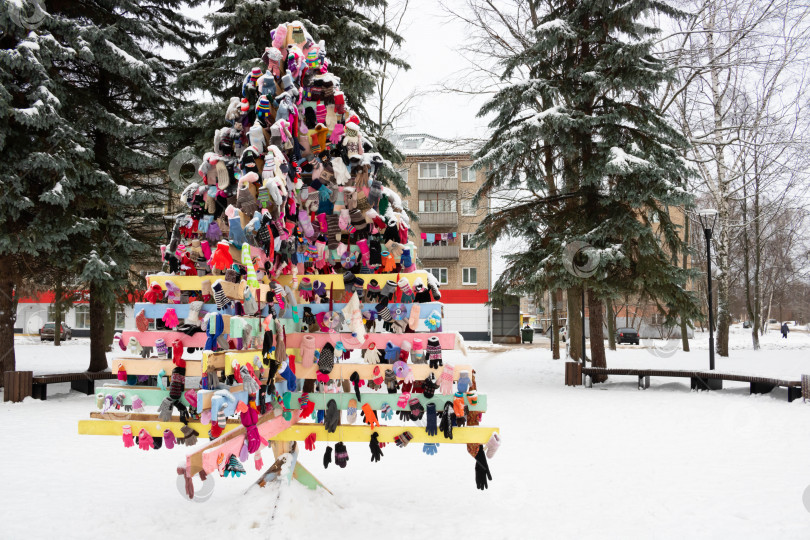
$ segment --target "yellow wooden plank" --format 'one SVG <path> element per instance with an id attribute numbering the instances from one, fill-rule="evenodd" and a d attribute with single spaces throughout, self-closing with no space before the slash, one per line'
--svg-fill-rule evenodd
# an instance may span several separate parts
<path id="1" fill-rule="evenodd" d="M 150 435 L 162 437 L 165 429 L 170 429 L 177 438 L 183 437 L 181 430 L 183 423 L 172 421 L 168 422 L 154 421 L 124 420 L 102 420 L 93 419 L 89 420 L 80 420 L 78 424 L 78 433 L 82 435 L 101 435 L 122 436 L 123 425 L 131 425 L 133 436 L 137 436 L 141 429 L 145 429 Z M 201 439 L 207 438 L 211 425 L 204 425 L 198 422 L 190 422 L 188 425 L 199 433 Z M 227 432 L 242 427 L 241 422 L 227 424 L 223 431 Z"/>
<path id="2" fill-rule="evenodd" d="M 148 275 L 147 280 L 147 287 L 154 283 L 158 283 L 165 289 L 165 281 L 171 281 L 182 290 L 202 290 L 202 282 L 208 280 L 212 286 L 217 279 L 224 279 L 224 276 L 184 276 L 162 275 Z M 357 274 L 363 280 L 366 285 L 374 278 L 381 287 L 389 280 L 396 281 L 398 277 L 407 279 L 412 286 L 416 278 L 421 278 L 423 284 L 427 285 L 427 272 L 421 271 L 407 273 Z M 331 286 L 336 290 L 342 290 L 344 286 L 342 274 L 327 274 L 323 275 L 298 275 L 298 283 L 305 276 L 313 282 L 317 280 L 324 284 L 328 292 Z M 276 280 L 283 286 L 291 286 L 292 280 L 292 275 L 281 275 Z M 240 285 L 238 291 L 232 289 L 231 285 L 227 285 L 228 289 L 225 294 L 232 292 L 234 298 L 241 299 L 244 286 Z M 267 285 L 262 285 L 262 291 L 266 293 Z"/>
<path id="3" fill-rule="evenodd" d="M 158 375 L 162 369 L 166 375 L 170 375 L 175 366 L 172 360 L 165 359 L 117 358 L 112 361 L 114 370 L 117 370 L 119 365 L 123 367 L 128 375 Z M 186 360 L 186 376 L 199 377 L 202 373 L 200 360 Z"/>
<path id="4" fill-rule="evenodd" d="M 279 441 L 303 441 L 314 432 L 316 436 L 316 441 L 342 442 L 369 442 L 372 431 L 377 431 L 379 442 L 394 442 L 394 437 L 408 430 L 413 436 L 411 443 L 445 443 L 452 444 L 487 443 L 493 433 L 499 433 L 499 428 L 482 426 L 453 428 L 453 439 L 446 439 L 440 431 L 436 436 L 428 436 L 424 427 L 413 426 L 380 426 L 373 429 L 366 425 L 340 425 L 334 433 L 327 433 L 322 424 L 303 424 L 299 423 L 284 430 L 274 438 Z"/>

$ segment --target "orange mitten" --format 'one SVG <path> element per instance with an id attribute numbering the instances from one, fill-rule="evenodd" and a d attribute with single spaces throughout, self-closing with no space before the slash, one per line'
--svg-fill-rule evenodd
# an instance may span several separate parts
<path id="1" fill-rule="evenodd" d="M 369 403 L 364 403 L 361 409 L 366 423 L 369 424 L 370 428 L 374 429 L 374 427 L 380 425 L 375 413 Z"/>

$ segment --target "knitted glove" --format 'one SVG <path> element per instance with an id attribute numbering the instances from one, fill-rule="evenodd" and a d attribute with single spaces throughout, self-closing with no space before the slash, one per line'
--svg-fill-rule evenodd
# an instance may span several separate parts
<path id="1" fill-rule="evenodd" d="M 242 378 L 243 388 L 251 395 L 259 393 L 259 384 L 250 373 L 247 367 L 243 365 L 240 369 L 240 374 Z"/>
<path id="2" fill-rule="evenodd" d="M 427 435 L 432 436 L 437 435 L 438 430 L 437 430 L 436 407 L 435 403 L 428 403 L 425 414 L 426 422 L 426 431 Z"/>
<path id="3" fill-rule="evenodd" d="M 138 445 L 141 450 L 147 451 L 151 448 L 154 448 L 154 442 L 152 437 L 147 433 L 145 429 L 141 429 L 139 433 L 138 440 Z"/>
<path id="4" fill-rule="evenodd" d="M 398 382 L 395 374 L 393 370 L 387 369 L 385 372 L 385 382 L 387 389 L 388 393 L 391 394 L 396 393 L 398 386 Z"/>
<path id="5" fill-rule="evenodd" d="M 166 397 L 161 403 L 158 410 L 158 419 L 161 421 L 170 421 L 172 416 L 172 407 L 174 402 L 170 397 Z"/>
<path id="6" fill-rule="evenodd" d="M 379 355 L 378 351 L 375 347 L 371 347 L 364 352 L 363 357 L 366 363 L 371 364 L 379 364 Z"/>
<path id="7" fill-rule="evenodd" d="M 332 462 L 332 447 L 328 446 L 327 445 L 323 458 L 323 465 L 325 469 L 329 466 L 328 465 Z"/>
<path id="8" fill-rule="evenodd" d="M 317 437 L 315 433 L 312 433 L 306 437 L 305 442 L 305 449 L 309 451 L 314 451 L 315 449 L 315 445 L 316 439 Z"/>
<path id="9" fill-rule="evenodd" d="M 242 475 L 247 473 L 235 455 L 231 455 L 225 467 L 224 476 L 240 477 Z"/>
<path id="10" fill-rule="evenodd" d="M 331 399 L 327 404 L 327 409 L 326 409 L 324 425 L 327 432 L 330 433 L 334 433 L 336 431 L 337 427 L 340 417 L 340 413 L 337 407 L 337 405 L 334 399 Z"/>
<path id="11" fill-rule="evenodd" d="M 393 417 L 393 412 L 391 407 L 388 403 L 383 403 L 380 412 L 380 417 L 384 420 L 391 420 Z"/>
<path id="12" fill-rule="evenodd" d="M 423 445 L 423 453 L 424 453 L 431 456 L 436 454 L 438 449 L 439 445 L 438 443 L 426 443 L 424 444 Z"/>
<path id="13" fill-rule="evenodd" d="M 346 446 L 343 442 L 338 442 L 335 446 L 335 462 L 339 467 L 344 468 L 346 467 L 348 459 L 349 459 Z"/>
<path id="14" fill-rule="evenodd" d="M 304 391 L 299 399 L 300 410 L 299 414 L 299 418 L 306 418 L 310 416 L 314 410 L 314 403 L 309 398 L 309 394 Z"/>
<path id="15" fill-rule="evenodd" d="M 489 459 L 493 458 L 499 447 L 501 443 L 500 437 L 497 433 L 493 433 L 490 439 L 486 444 L 486 457 Z"/>
<path id="16" fill-rule="evenodd" d="M 488 488 L 487 480 L 492 480 L 492 478 L 487 461 L 483 446 L 480 446 L 475 458 L 476 463 L 475 468 L 476 485 L 478 490 L 484 490 Z"/>
<path id="17" fill-rule="evenodd" d="M 183 441 L 186 446 L 194 446 L 197 442 L 198 432 L 188 426 L 182 426 L 181 431 L 184 437 Z"/>
<path id="18" fill-rule="evenodd" d="M 368 424 L 373 430 L 375 426 L 380 425 L 378 420 L 374 411 L 368 403 L 363 404 L 361 409 L 361 413 L 366 424 Z"/>
<path id="19" fill-rule="evenodd" d="M 372 433 L 369 445 L 371 452 L 371 462 L 379 462 L 383 454 L 378 441 L 378 434 L 376 431 Z"/>
<path id="20" fill-rule="evenodd" d="M 401 448 L 406 447 L 413 437 L 409 431 L 406 431 L 399 435 L 394 437 L 396 445 Z"/>
<path id="21" fill-rule="evenodd" d="M 134 446 L 132 433 L 130 425 L 123 425 L 123 433 L 122 435 L 125 448 L 128 448 Z"/>
<path id="22" fill-rule="evenodd" d="M 399 408 L 406 408 L 410 399 L 411 395 L 409 392 L 404 392 L 399 396 L 397 404 Z"/>
<path id="23" fill-rule="evenodd" d="M 177 442 L 173 432 L 168 429 L 165 429 L 163 435 L 164 443 L 167 449 L 172 449 Z"/>
<path id="24" fill-rule="evenodd" d="M 410 419 L 414 421 L 420 420 L 423 416 L 425 411 L 423 407 L 418 398 L 412 397 L 408 402 L 410 409 Z"/>
<path id="25" fill-rule="evenodd" d="M 440 390 L 443 395 L 453 395 L 453 386 L 454 370 L 453 366 L 449 365 L 445 365 L 442 373 L 440 377 Z"/>
<path id="26" fill-rule="evenodd" d="M 439 388 L 436 379 L 435 374 L 431 373 L 426 377 L 422 384 L 423 388 L 423 392 L 426 398 L 432 398 L 435 394 L 435 390 Z"/>

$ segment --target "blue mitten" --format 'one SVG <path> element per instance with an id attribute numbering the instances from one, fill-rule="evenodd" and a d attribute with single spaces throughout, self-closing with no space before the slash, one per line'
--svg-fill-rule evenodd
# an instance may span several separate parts
<path id="1" fill-rule="evenodd" d="M 282 368 L 279 373 L 287 382 L 287 390 L 291 392 L 296 390 L 296 384 L 297 380 L 295 375 L 292 371 L 290 367 L 289 362 L 285 362 L 282 366 Z"/>

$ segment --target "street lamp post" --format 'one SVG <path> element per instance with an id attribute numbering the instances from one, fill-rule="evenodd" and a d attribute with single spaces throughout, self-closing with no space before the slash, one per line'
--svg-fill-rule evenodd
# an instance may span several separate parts
<path id="1" fill-rule="evenodd" d="M 697 212 L 705 236 L 706 244 L 707 268 L 707 283 L 708 305 L 708 321 L 710 337 L 709 346 L 710 370 L 715 370 L 715 347 L 713 334 L 712 286 L 711 263 L 711 239 L 718 212 L 713 209 L 704 209 Z"/>

